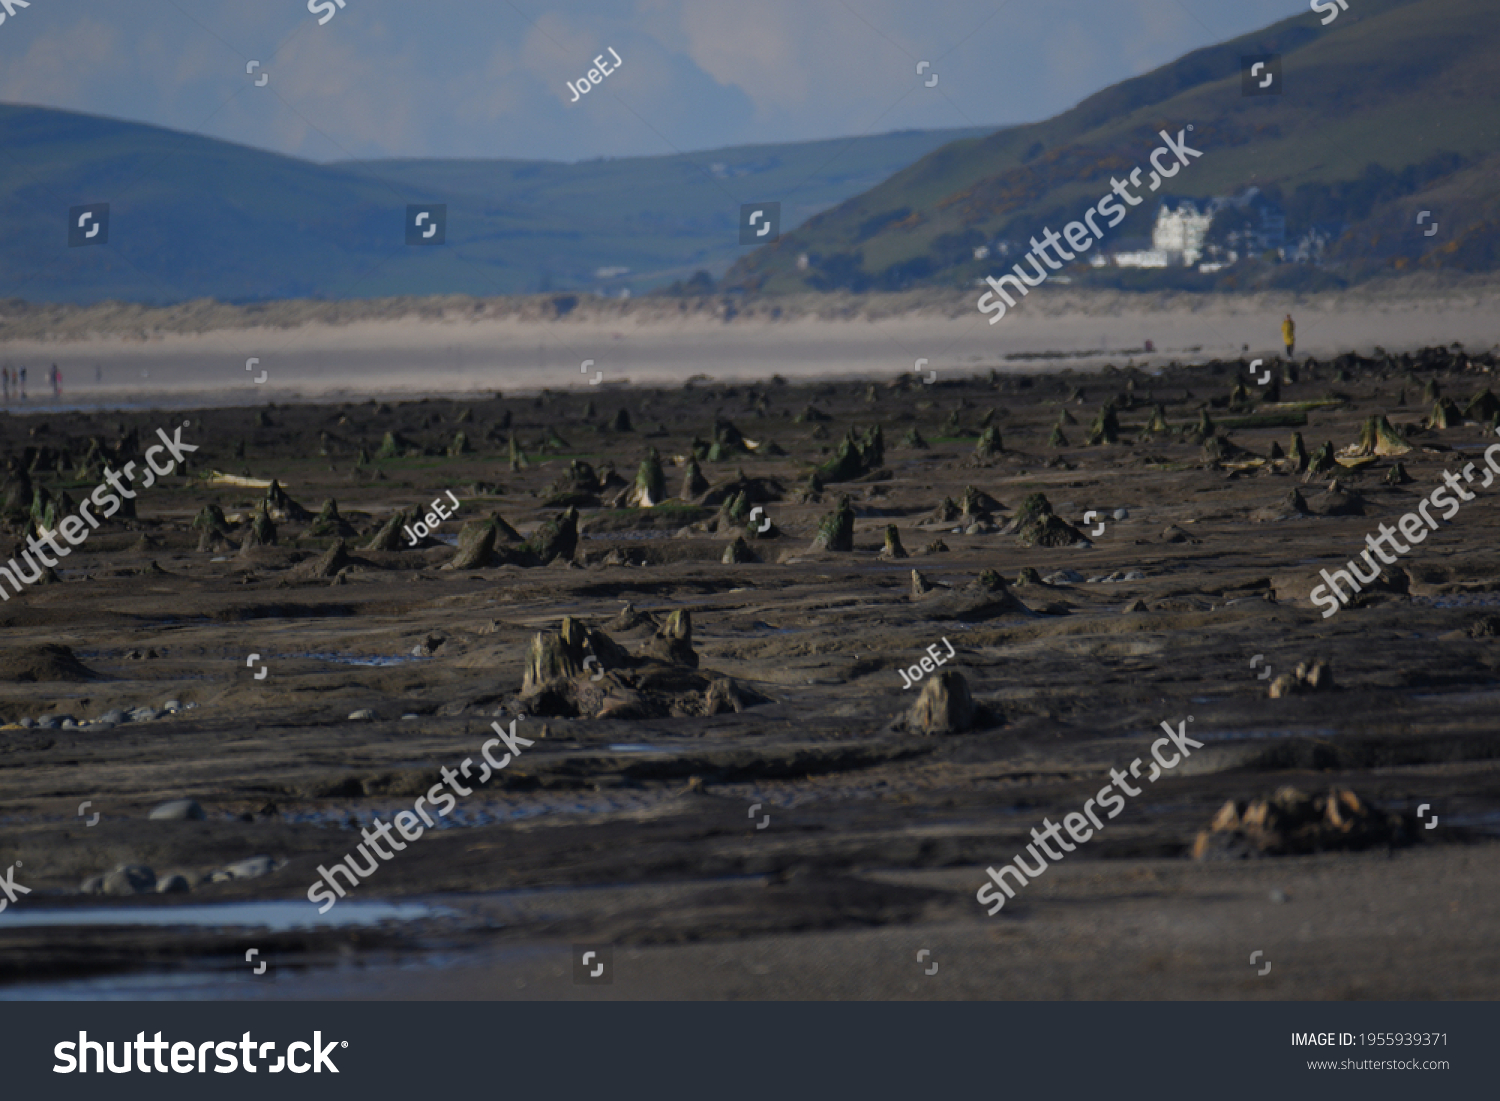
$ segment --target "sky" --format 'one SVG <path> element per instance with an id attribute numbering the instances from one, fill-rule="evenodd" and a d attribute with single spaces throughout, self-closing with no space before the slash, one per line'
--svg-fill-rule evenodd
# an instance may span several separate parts
<path id="1" fill-rule="evenodd" d="M 394 157 L 452 157 L 574 161 L 920 129 L 1013 124 L 1048 118 L 1105 86 L 1151 70 L 1186 53 L 1309 10 L 1306 0 L 604 0 L 549 4 L 528 0 L 30 0 L 29 8 L 13 0 L 0 25 L 0 101 L 56 107 L 160 125 L 321 162 Z M 598 80 L 583 95 L 572 91 L 592 68 Z M 593 63 L 601 54 L 612 71 L 603 75 Z"/>

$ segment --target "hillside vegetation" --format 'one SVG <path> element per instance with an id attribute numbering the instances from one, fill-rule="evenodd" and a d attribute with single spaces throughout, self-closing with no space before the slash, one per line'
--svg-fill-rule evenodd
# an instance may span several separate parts
<path id="1" fill-rule="evenodd" d="M 1329 220 L 1344 224 L 1321 272 L 1304 265 L 1244 265 L 1217 275 L 1176 279 L 1205 288 L 1242 289 L 1248 280 L 1270 285 L 1346 280 L 1385 270 L 1426 267 L 1489 271 L 1497 264 L 1500 125 L 1500 8 L 1490 0 L 1358 0 L 1325 28 L 1311 10 L 1255 33 L 1187 55 L 1165 67 L 1106 89 L 1052 119 L 952 143 L 742 260 L 727 276 L 727 285 L 773 293 L 806 288 L 895 289 L 927 283 L 967 285 L 998 268 L 996 260 L 974 261 L 973 246 L 1000 238 L 1024 242 L 1048 226 L 1058 230 L 1110 189 L 1110 179 L 1145 165 L 1162 129 L 1176 133 L 1191 125 L 1190 144 L 1205 154 L 1171 182 L 1172 193 L 1187 196 L 1232 195 L 1254 185 L 1276 198 L 1287 211 L 1289 233 Z M 1282 54 L 1284 94 L 1248 98 L 1241 93 L 1241 56 Z M 1147 285 L 1172 275 L 1079 267 L 1078 278 Z M 1147 235 L 1158 204 L 1148 200 L 1105 239 Z M 1420 209 L 1432 210 L 1440 233 L 1427 238 L 1414 220 Z"/>
<path id="2" fill-rule="evenodd" d="M 178 302 L 207 296 L 229 301 L 451 294 L 490 295 L 600 288 L 615 294 L 688 278 L 700 267 L 719 275 L 743 250 L 737 241 L 738 203 L 781 198 L 785 227 L 869 187 L 931 150 L 977 130 L 915 131 L 838 140 L 740 147 L 670 156 L 625 158 L 569 164 L 507 160 L 401 160 L 322 165 L 172 130 L 46 108 L 0 105 L 0 202 L 7 214 L 0 226 L 0 297 L 47 302 Z M 110 203 L 110 239 L 106 247 L 67 248 L 65 230 L 69 206 Z M 403 232 L 407 204 L 446 203 L 448 243 L 443 247 L 408 247 Z M 630 269 L 599 278 L 598 269 Z"/>

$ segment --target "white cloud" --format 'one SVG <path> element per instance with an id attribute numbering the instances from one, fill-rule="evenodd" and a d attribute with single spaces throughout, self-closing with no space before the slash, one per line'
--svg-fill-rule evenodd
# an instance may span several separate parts
<path id="1" fill-rule="evenodd" d="M 62 6 L 0 29 L 0 98 L 146 121 L 319 159 L 379 156 L 449 156 L 577 159 L 835 136 L 910 126 L 993 124 L 1048 117 L 1116 81 L 1168 62 L 1180 54 L 1304 10 L 1300 0 L 1241 0 L 1229 11 L 1188 0 L 1057 0 L 1044 6 L 1009 0 L 947 0 L 917 5 L 900 0 L 653 0 L 574 0 L 564 9 L 527 14 L 493 0 L 448 0 L 437 6 L 353 1 L 323 28 L 300 2 L 271 10 L 237 0 L 197 0 L 189 18 L 171 4 L 132 6 L 129 17 L 73 16 Z M 573 104 L 566 86 L 612 45 L 626 64 L 585 102 Z M 243 63 L 261 58 L 273 88 L 249 89 Z M 941 76 L 940 89 L 923 88 L 914 63 L 925 58 Z"/>

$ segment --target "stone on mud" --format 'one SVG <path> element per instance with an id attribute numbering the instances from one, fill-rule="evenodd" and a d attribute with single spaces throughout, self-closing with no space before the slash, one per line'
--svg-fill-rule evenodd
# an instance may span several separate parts
<path id="1" fill-rule="evenodd" d="M 1306 663 L 1299 663 L 1293 673 L 1279 675 L 1269 687 L 1269 697 L 1273 699 L 1319 691 L 1333 690 L 1335 686 L 1331 666 L 1323 661 L 1314 661 L 1310 666 Z"/>
<path id="2" fill-rule="evenodd" d="M 404 549 L 409 541 L 403 529 L 420 517 L 401 509 L 393 515 L 360 549 L 368 551 L 382 551 L 389 552 Z"/>
<path id="3" fill-rule="evenodd" d="M 834 511 L 826 515 L 819 524 L 818 532 L 812 544 L 813 549 L 840 552 L 848 552 L 853 550 L 853 539 L 855 515 L 848 497 L 843 495 Z"/>
<path id="4" fill-rule="evenodd" d="M 329 550 L 317 558 L 298 565 L 292 572 L 294 576 L 316 578 L 331 578 L 336 576 L 342 571 L 351 567 L 367 567 L 372 564 L 349 554 L 346 541 L 340 537 Z"/>
<path id="5" fill-rule="evenodd" d="M 667 499 L 666 480 L 656 448 L 651 446 L 646 457 L 640 464 L 634 484 L 627 497 L 626 506 L 634 508 L 652 508 Z"/>
<path id="6" fill-rule="evenodd" d="M 156 887 L 156 877 L 154 872 L 149 866 L 134 864 L 121 864 L 102 877 L 101 889 L 104 894 L 115 896 L 129 896 L 153 892 Z"/>
<path id="7" fill-rule="evenodd" d="M 539 565 L 547 565 L 558 559 L 571 560 L 574 556 L 577 547 L 579 514 L 576 507 L 569 507 L 565 512 L 543 523 L 524 547 Z"/>
<path id="8" fill-rule="evenodd" d="M 1006 527 L 1004 532 L 1015 534 L 1023 545 L 1053 548 L 1073 545 L 1087 541 L 1082 533 L 1055 515 L 1045 494 L 1038 492 L 1029 495 L 1022 501 L 1013 520 Z"/>
<path id="9" fill-rule="evenodd" d="M 1411 825 L 1402 816 L 1384 812 L 1349 789 L 1335 787 L 1323 794 L 1313 795 L 1286 785 L 1267 798 L 1248 801 L 1229 801 L 1218 810 L 1208 829 L 1197 834 L 1192 852 L 1194 859 L 1207 860 L 1307 854 L 1320 851 L 1351 850 L 1408 844 L 1412 839 Z"/>
<path id="10" fill-rule="evenodd" d="M 691 614 L 686 608 L 672 611 L 665 623 L 654 638 L 650 640 L 642 651 L 642 656 L 657 658 L 671 664 L 696 669 L 699 664 L 699 658 L 692 646 L 691 627 Z"/>
<path id="11" fill-rule="evenodd" d="M 167 802 L 159 805 L 150 812 L 149 819 L 154 820 L 170 820 L 174 821 L 193 820 L 198 821 L 207 818 L 203 809 L 196 801 L 189 799 L 181 799 Z"/>
<path id="12" fill-rule="evenodd" d="M 683 481 L 680 495 L 683 500 L 691 500 L 707 492 L 710 488 L 710 484 L 704 476 L 696 456 L 689 455 L 685 464 Z"/>
<path id="13" fill-rule="evenodd" d="M 884 547 L 881 552 L 881 557 L 887 559 L 904 559 L 908 557 L 907 553 L 902 544 L 898 528 L 895 524 L 891 524 L 886 527 Z"/>
<path id="14" fill-rule="evenodd" d="M 737 536 L 725 550 L 720 561 L 726 565 L 757 563 L 760 561 L 759 557 L 750 547 L 743 536 Z"/>
<path id="15" fill-rule="evenodd" d="M 336 500 L 329 497 L 324 503 L 321 510 L 308 529 L 308 535 L 315 537 L 328 537 L 351 538 L 356 534 L 355 529 L 339 513 Z"/>
<path id="16" fill-rule="evenodd" d="M 926 736 L 966 732 L 973 727 L 976 719 L 976 710 L 965 679 L 958 671 L 944 670 L 930 675 L 922 688 L 919 696 L 908 712 L 906 723 L 908 731 Z"/>
<path id="17" fill-rule="evenodd" d="M 483 568 L 495 564 L 497 542 L 499 533 L 496 525 L 490 520 L 477 520 L 466 523 L 459 533 L 458 548 L 454 558 L 440 568 L 458 570 Z"/>
<path id="18" fill-rule="evenodd" d="M 747 708 L 770 702 L 769 698 L 748 688 L 733 678 L 727 677 L 715 677 L 705 694 L 704 715 L 715 715 L 723 713 L 740 713 Z"/>

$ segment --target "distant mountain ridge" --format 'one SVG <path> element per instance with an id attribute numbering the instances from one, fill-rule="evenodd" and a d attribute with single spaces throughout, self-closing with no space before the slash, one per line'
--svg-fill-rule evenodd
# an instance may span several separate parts
<path id="1" fill-rule="evenodd" d="M 737 234 L 738 204 L 783 194 L 783 225 L 789 227 L 885 178 L 940 145 L 987 130 L 911 131 L 846 139 L 737 147 L 674 156 L 618 158 L 569 164 L 507 160 L 389 160 L 322 165 L 165 128 L 34 106 L 0 105 L 0 283 L 0 297 L 85 304 L 105 300 L 165 303 L 209 297 L 230 301 L 455 294 L 489 295 L 572 290 L 641 291 L 707 269 L 718 275 L 743 252 Z M 407 203 L 447 205 L 446 246 L 408 248 L 402 236 Z M 65 230 L 69 207 L 110 203 L 109 244 L 103 247 L 68 248 Z"/>

